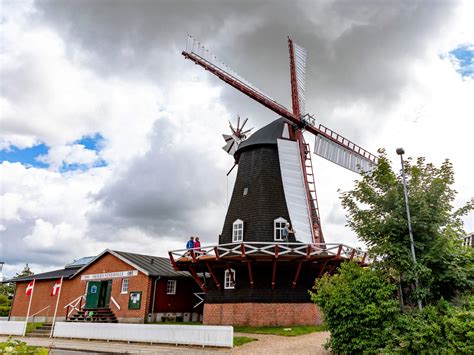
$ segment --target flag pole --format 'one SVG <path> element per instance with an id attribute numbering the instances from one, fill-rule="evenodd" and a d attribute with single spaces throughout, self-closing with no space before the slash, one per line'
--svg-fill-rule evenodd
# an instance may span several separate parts
<path id="1" fill-rule="evenodd" d="M 33 286 L 32 291 L 30 297 L 27 313 L 25 321 L 24 331 L 23 332 L 23 336 L 27 335 L 26 334 L 28 320 L 31 307 L 32 300 L 34 292 L 35 284 L 36 279 L 33 279 Z"/>
<path id="2" fill-rule="evenodd" d="M 55 326 L 57 313 L 59 302 L 60 297 L 62 289 L 63 283 L 63 277 L 62 275 L 61 279 L 59 291 L 58 293 L 56 305 L 54 314 L 53 319 L 50 335 L 50 339 L 53 335 L 53 333 Z"/>

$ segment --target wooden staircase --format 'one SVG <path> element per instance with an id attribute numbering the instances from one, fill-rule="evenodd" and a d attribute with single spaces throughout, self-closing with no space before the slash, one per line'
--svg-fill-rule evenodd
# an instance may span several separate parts
<path id="1" fill-rule="evenodd" d="M 110 308 L 106 308 L 92 309 L 83 308 L 82 310 L 77 311 L 70 317 L 65 321 L 70 322 L 87 322 L 108 323 L 119 323 L 115 315 Z"/>
<path id="2" fill-rule="evenodd" d="M 26 334 L 27 337 L 49 337 L 51 332 L 52 324 L 53 323 L 44 323 L 39 327 L 38 327 L 31 331 Z"/>

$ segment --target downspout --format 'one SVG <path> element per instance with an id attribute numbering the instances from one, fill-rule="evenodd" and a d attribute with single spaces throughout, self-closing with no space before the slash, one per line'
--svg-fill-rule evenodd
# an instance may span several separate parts
<path id="1" fill-rule="evenodd" d="M 153 316 L 155 307 L 156 291 L 156 285 L 157 281 L 162 277 L 160 276 L 158 276 L 154 281 L 153 297 L 152 300 L 152 308 L 151 310 L 152 318 L 153 320 Z"/>

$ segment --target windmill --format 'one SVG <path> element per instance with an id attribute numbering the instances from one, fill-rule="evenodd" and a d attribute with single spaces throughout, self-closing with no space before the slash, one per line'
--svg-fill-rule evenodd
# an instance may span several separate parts
<path id="1" fill-rule="evenodd" d="M 323 240 L 316 190 L 313 166 L 309 146 L 304 139 L 303 132 L 307 131 L 315 136 L 315 142 L 314 153 L 338 165 L 355 172 L 368 171 L 373 167 L 377 160 L 376 156 L 345 138 L 339 134 L 322 125 L 316 126 L 314 117 L 306 112 L 305 103 L 305 84 L 306 50 L 296 44 L 288 37 L 288 43 L 290 62 L 290 76 L 292 109 L 291 111 L 235 72 L 207 49 L 199 41 L 188 35 L 186 50 L 181 53 L 185 58 L 194 62 L 235 88 L 292 123 L 288 126 L 290 139 L 295 140 L 299 154 L 305 190 L 307 211 L 311 226 L 311 234 L 313 242 L 319 242 Z M 231 148 L 234 154 L 240 141 L 227 136 L 230 141 L 238 144 L 231 144 Z"/>
<path id="2" fill-rule="evenodd" d="M 171 263 L 176 270 L 189 271 L 204 293 L 204 324 L 286 325 L 318 323 L 320 318 L 306 291 L 311 288 L 315 278 L 320 277 L 325 273 L 332 273 L 343 260 L 355 259 L 363 265 L 367 262 L 365 253 L 358 249 L 338 243 L 327 243 L 323 237 L 316 191 L 316 181 L 311 157 L 312 151 L 303 134 L 307 132 L 315 136 L 314 153 L 340 166 L 357 173 L 370 170 L 378 162 L 374 155 L 323 125 L 316 125 L 314 117 L 305 111 L 305 77 L 306 51 L 288 38 L 292 110 L 288 109 L 231 69 L 195 39 L 189 36 L 183 56 L 204 68 L 225 82 L 281 116 L 248 137 L 244 128 L 247 118 L 240 127 L 240 117 L 235 128 L 230 124 L 231 135 L 223 135 L 226 145 L 222 148 L 233 156 L 238 167 L 235 185 L 218 244 L 190 251 L 178 250 L 169 252 Z M 292 235 L 285 236 L 285 226 L 290 222 L 296 232 Z M 278 307 L 284 307 L 286 316 L 281 316 Z M 229 316 L 238 312 L 239 316 Z"/>

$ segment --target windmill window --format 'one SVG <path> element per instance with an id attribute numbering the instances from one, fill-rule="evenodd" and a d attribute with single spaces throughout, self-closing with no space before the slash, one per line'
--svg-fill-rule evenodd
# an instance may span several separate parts
<path id="1" fill-rule="evenodd" d="M 284 232 L 287 222 L 287 220 L 281 217 L 280 217 L 274 220 L 274 240 L 277 241 L 283 241 L 287 240 L 287 237 L 284 236 Z"/>
<path id="2" fill-rule="evenodd" d="M 167 283 L 167 295 L 175 295 L 176 293 L 176 285 L 177 281 L 175 280 L 168 280 Z"/>
<path id="3" fill-rule="evenodd" d="M 236 278 L 235 280 L 236 273 L 235 275 L 235 270 L 231 269 L 227 269 L 225 270 L 224 279 L 224 288 L 227 289 L 235 289 L 235 284 Z"/>
<path id="4" fill-rule="evenodd" d="M 244 188 L 243 192 L 243 196 L 246 196 L 248 193 L 248 188 L 246 188 L 248 187 Z"/>
<path id="5" fill-rule="evenodd" d="M 241 242 L 243 239 L 243 231 L 244 225 L 242 220 L 238 219 L 233 223 L 233 227 L 232 240 L 234 242 Z"/>

